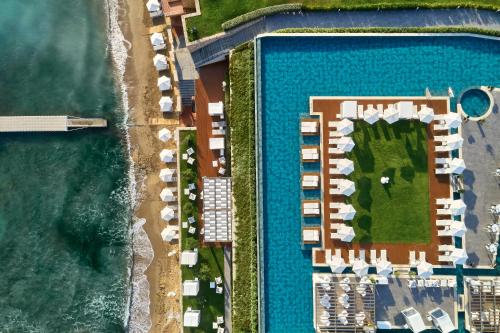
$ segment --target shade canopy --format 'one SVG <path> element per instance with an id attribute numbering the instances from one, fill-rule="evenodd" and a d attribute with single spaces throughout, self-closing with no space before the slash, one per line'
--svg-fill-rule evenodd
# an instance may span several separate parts
<path id="1" fill-rule="evenodd" d="M 337 168 L 341 174 L 348 175 L 354 171 L 354 165 L 353 161 L 343 158 L 345 159 L 338 159 L 337 162 Z"/>
<path id="2" fill-rule="evenodd" d="M 198 327 L 200 323 L 200 310 L 192 310 L 188 309 L 184 314 L 183 323 L 184 327 Z"/>
<path id="3" fill-rule="evenodd" d="M 173 162 L 175 160 L 174 156 L 176 151 L 168 149 L 163 149 L 160 153 L 160 159 L 162 162 L 169 163 Z"/>
<path id="4" fill-rule="evenodd" d="M 450 230 L 453 236 L 456 237 L 463 237 L 465 234 L 467 230 L 465 223 L 464 223 L 460 221 L 452 221 L 450 225 Z"/>
<path id="5" fill-rule="evenodd" d="M 468 256 L 465 249 L 463 249 L 455 248 L 450 255 L 451 260 L 452 260 L 455 265 L 461 265 L 465 264 L 468 258 Z"/>
<path id="6" fill-rule="evenodd" d="M 172 202 L 176 200 L 176 198 L 173 192 L 170 188 L 165 188 L 161 191 L 160 196 L 161 200 L 165 202 Z"/>
<path id="7" fill-rule="evenodd" d="M 183 282 L 183 296 L 197 296 L 199 291 L 199 281 L 197 280 L 186 280 L 184 281 Z"/>
<path id="8" fill-rule="evenodd" d="M 387 277 L 388 275 L 392 273 L 393 270 L 392 263 L 386 260 L 378 260 L 376 264 L 377 274 L 383 276 Z"/>
<path id="9" fill-rule="evenodd" d="M 333 256 L 329 265 L 332 272 L 333 273 L 339 274 L 343 272 L 347 266 L 344 260 L 341 256 Z"/>
<path id="10" fill-rule="evenodd" d="M 461 125 L 462 121 L 462 120 L 459 114 L 458 113 L 450 112 L 452 113 L 447 113 L 444 117 L 444 119 L 445 123 L 448 128 L 457 128 Z"/>
<path id="11" fill-rule="evenodd" d="M 165 168 L 161 170 L 159 175 L 160 179 L 164 182 L 172 182 L 173 180 L 173 175 L 175 174 L 175 170 L 173 169 Z"/>
<path id="12" fill-rule="evenodd" d="M 338 139 L 337 140 L 337 148 L 338 148 L 345 152 L 351 152 L 355 145 L 355 144 L 352 138 L 351 137 L 343 136 Z"/>
<path id="13" fill-rule="evenodd" d="M 419 333 L 425 331 L 426 327 L 424 322 L 420 313 L 413 308 L 409 308 L 407 309 L 406 309 L 401 312 L 403 315 L 407 324 L 411 330 L 415 333 Z"/>
<path id="14" fill-rule="evenodd" d="M 161 231 L 161 236 L 164 241 L 170 242 L 175 239 L 178 239 L 178 227 L 176 226 L 171 226 L 169 225 Z"/>
<path id="15" fill-rule="evenodd" d="M 385 109 L 383 114 L 383 118 L 387 123 L 392 124 L 397 121 L 399 120 L 399 111 L 392 105 L 388 105 L 390 106 L 386 109 Z"/>
<path id="16" fill-rule="evenodd" d="M 357 118 L 357 101 L 345 101 L 341 103 L 340 108 L 341 117 L 344 118 Z"/>
<path id="17" fill-rule="evenodd" d="M 346 179 L 342 179 L 339 183 L 338 187 L 342 195 L 351 196 L 355 191 L 355 184 L 353 181 Z"/>
<path id="18" fill-rule="evenodd" d="M 463 138 L 458 134 L 452 134 L 447 136 L 446 137 L 446 143 L 450 149 L 458 149 L 462 147 L 463 143 Z"/>
<path id="19" fill-rule="evenodd" d="M 153 63 L 157 70 L 158 71 L 168 70 L 168 63 L 167 58 L 165 55 L 157 53 L 153 58 Z"/>
<path id="20" fill-rule="evenodd" d="M 163 112 L 170 112 L 172 111 L 173 101 L 170 96 L 162 96 L 159 101 L 160 109 Z"/>
<path id="21" fill-rule="evenodd" d="M 434 117 L 434 113 L 433 109 L 424 105 L 418 113 L 419 120 L 424 123 L 428 123 L 427 124 L 433 121 Z"/>
<path id="22" fill-rule="evenodd" d="M 433 269 L 432 264 L 429 263 L 425 261 L 421 261 L 417 266 L 417 272 L 419 277 L 424 278 L 428 278 L 433 275 Z"/>
<path id="23" fill-rule="evenodd" d="M 355 236 L 355 232 L 353 228 L 349 226 L 343 224 L 338 230 L 338 233 L 341 241 L 346 242 L 351 242 Z"/>
<path id="24" fill-rule="evenodd" d="M 171 207 L 167 206 L 161 210 L 161 218 L 166 221 L 168 222 L 175 218 L 175 212 Z"/>
<path id="25" fill-rule="evenodd" d="M 222 115 L 223 113 L 223 103 L 221 100 L 220 102 L 212 103 L 208 103 L 208 114 L 212 116 Z"/>
<path id="26" fill-rule="evenodd" d="M 372 107 L 370 107 L 365 111 L 363 115 L 363 119 L 369 124 L 371 125 L 378 121 L 379 119 L 379 114 L 378 110 L 377 110 Z"/>
<path id="27" fill-rule="evenodd" d="M 154 12 L 160 10 L 160 4 L 158 0 L 148 0 L 148 3 L 147 1 L 146 6 L 149 12 Z"/>
<path id="28" fill-rule="evenodd" d="M 172 87 L 170 78 L 164 75 L 160 77 L 159 77 L 157 81 L 157 85 L 160 90 L 162 91 L 166 91 L 171 89 Z"/>
<path id="29" fill-rule="evenodd" d="M 187 265 L 191 267 L 197 264 L 198 256 L 198 252 L 196 251 L 190 250 L 186 250 L 181 252 L 181 256 L 180 261 L 181 265 Z"/>
<path id="30" fill-rule="evenodd" d="M 341 206 L 339 210 L 339 213 L 343 220 L 352 220 L 354 217 L 356 213 L 356 211 L 352 205 L 350 204 L 345 204 Z"/>
<path id="31" fill-rule="evenodd" d="M 351 120 L 347 119 L 343 119 L 338 122 L 337 131 L 344 135 L 346 135 L 351 134 L 354 130 L 354 124 Z"/>
<path id="32" fill-rule="evenodd" d="M 450 161 L 449 166 L 451 173 L 458 174 L 462 174 L 466 167 L 465 164 L 464 160 L 460 158 L 454 158 Z"/>
<path id="33" fill-rule="evenodd" d="M 396 103 L 396 109 L 397 109 L 399 113 L 399 117 L 402 119 L 411 119 L 413 118 L 414 106 L 413 102 L 409 101 L 403 101 Z"/>
<path id="34" fill-rule="evenodd" d="M 456 199 L 458 200 L 453 200 L 451 204 L 450 203 L 450 208 L 452 215 L 460 215 L 464 214 L 466 210 L 466 206 L 464 202 L 460 199 Z"/>
<path id="35" fill-rule="evenodd" d="M 367 275 L 368 274 L 369 266 L 364 260 L 356 259 L 354 262 L 352 269 L 355 274 L 359 277 L 362 277 Z"/>
<path id="36" fill-rule="evenodd" d="M 151 44 L 154 46 L 159 46 L 164 44 L 164 39 L 162 34 L 158 32 L 154 32 L 150 37 Z"/>
<path id="37" fill-rule="evenodd" d="M 225 141 L 223 137 L 212 137 L 214 138 L 209 138 L 209 148 L 212 150 L 217 150 L 224 149 L 225 147 Z"/>
<path id="38" fill-rule="evenodd" d="M 436 308 L 429 313 L 435 326 L 439 329 L 440 332 L 445 333 L 450 333 L 456 330 L 456 328 L 453 323 L 450 317 L 446 312 L 439 308 Z"/>
<path id="39" fill-rule="evenodd" d="M 172 134 L 170 130 L 166 128 L 162 128 L 158 133 L 158 135 L 159 139 L 163 142 L 167 142 L 172 138 Z"/>

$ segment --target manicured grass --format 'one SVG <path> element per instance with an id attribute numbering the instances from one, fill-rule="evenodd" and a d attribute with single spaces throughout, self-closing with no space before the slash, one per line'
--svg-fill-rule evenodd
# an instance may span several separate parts
<path id="1" fill-rule="evenodd" d="M 391 125 L 382 120 L 371 126 L 363 121 L 356 121 L 353 136 L 356 146 L 347 158 L 353 159 L 355 171 L 348 177 L 356 183 L 356 191 L 349 200 L 357 212 L 352 224 L 356 233 L 355 242 L 366 243 L 430 243 L 429 183 L 427 161 L 427 136 L 425 126 L 419 122 L 399 121 Z M 382 185 L 379 180 L 383 176 L 390 177 L 390 184 Z"/>
<path id="2" fill-rule="evenodd" d="M 212 322 L 216 321 L 216 316 L 224 316 L 224 298 L 223 294 L 217 294 L 214 289 L 210 289 L 210 281 L 214 281 L 217 276 L 224 277 L 224 269 L 223 248 L 200 247 L 198 239 L 198 227 L 197 232 L 193 235 L 189 234 L 186 229 L 181 229 L 181 250 L 188 250 L 198 248 L 199 253 L 198 258 L 198 264 L 194 267 L 181 266 L 182 274 L 182 280 L 190 280 L 196 277 L 200 280 L 200 289 L 199 294 L 195 297 L 189 296 L 183 298 L 183 312 L 189 307 L 196 310 L 201 310 L 201 322 L 199 328 L 184 328 L 184 332 L 189 333 L 193 333 L 212 332 Z M 190 165 L 184 160 L 181 159 L 180 165 L 181 201 L 181 221 L 186 221 L 189 216 L 198 216 L 197 202 L 189 200 L 188 196 L 183 194 L 183 189 L 187 187 L 189 183 L 195 183 L 198 175 L 196 164 Z M 180 154 L 184 153 L 189 147 L 196 149 L 196 132 L 191 130 L 180 131 L 179 139 L 180 141 Z"/>

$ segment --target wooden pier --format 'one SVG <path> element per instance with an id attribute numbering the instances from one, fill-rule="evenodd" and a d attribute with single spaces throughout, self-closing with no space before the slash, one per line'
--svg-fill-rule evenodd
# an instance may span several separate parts
<path id="1" fill-rule="evenodd" d="M 107 120 L 100 118 L 81 118 L 69 116 L 7 116 L 1 117 L 0 115 L 0 132 L 64 132 L 87 128 L 103 128 L 107 127 Z"/>

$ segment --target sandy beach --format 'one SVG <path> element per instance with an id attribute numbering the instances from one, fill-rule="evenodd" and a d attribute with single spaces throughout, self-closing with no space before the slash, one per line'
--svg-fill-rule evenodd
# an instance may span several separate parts
<path id="1" fill-rule="evenodd" d="M 176 145 L 174 139 L 167 143 L 161 142 L 157 136 L 160 129 L 164 127 L 168 128 L 173 132 L 179 123 L 173 119 L 163 119 L 158 103 L 161 94 L 156 85 L 158 76 L 152 62 L 154 54 L 149 41 L 149 28 L 153 25 L 146 11 L 143 1 L 126 0 L 127 7 L 122 27 L 125 37 L 132 44 L 126 71 L 126 79 L 129 90 L 130 116 L 130 129 L 132 156 L 135 163 L 137 180 L 141 198 L 135 213 L 136 218 L 146 219 L 144 228 L 150 240 L 154 253 L 154 258 L 146 272 L 150 288 L 150 312 L 152 325 L 150 332 L 179 332 L 180 307 L 179 296 L 180 276 L 179 272 L 178 255 L 166 256 L 170 251 L 179 251 L 177 243 L 170 244 L 162 240 L 160 234 L 166 224 L 160 217 L 160 210 L 166 205 L 160 199 L 159 194 L 165 185 L 159 178 L 159 173 L 162 168 L 166 167 L 164 163 L 160 162 L 159 153 L 164 148 L 175 149 Z M 166 297 L 169 291 L 174 291 L 177 296 L 173 297 Z M 153 123 L 160 123 L 164 125 L 149 125 Z M 175 169 L 175 164 L 167 166 Z"/>

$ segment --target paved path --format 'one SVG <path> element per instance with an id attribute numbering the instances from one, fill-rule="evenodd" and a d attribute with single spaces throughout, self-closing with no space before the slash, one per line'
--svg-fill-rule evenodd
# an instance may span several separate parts
<path id="1" fill-rule="evenodd" d="M 493 171 L 500 166 L 500 92 L 496 92 L 495 97 L 497 104 L 492 114 L 481 124 L 471 121 L 463 125 L 463 136 L 464 140 L 463 155 L 467 168 L 464 172 L 464 183 L 465 187 L 464 200 L 467 206 L 467 211 L 465 217 L 465 223 L 468 229 L 466 236 L 466 247 L 470 262 L 475 266 L 489 266 L 495 258 L 486 251 L 485 244 L 495 241 L 485 229 L 487 225 L 494 221 L 488 210 L 492 203 L 500 202 L 500 180 L 495 178 Z"/>
<path id="2" fill-rule="evenodd" d="M 215 36 L 209 40 L 189 45 L 195 65 L 200 66 L 228 54 L 229 50 L 240 44 L 250 40 L 259 34 L 286 28 L 300 28 L 311 27 L 330 28 L 353 27 L 420 27 L 443 26 L 466 26 L 486 28 L 500 31 L 500 13 L 491 11 L 468 9 L 449 9 L 425 10 L 416 10 L 370 11 L 342 11 L 310 12 L 290 14 L 279 14 L 259 19 L 249 24 L 234 29 L 226 33 Z"/>
<path id="3" fill-rule="evenodd" d="M 232 247 L 224 247 L 224 284 L 225 306 L 225 311 L 224 315 L 225 321 L 225 333 L 232 333 L 232 310 L 231 306 L 232 282 Z"/>

